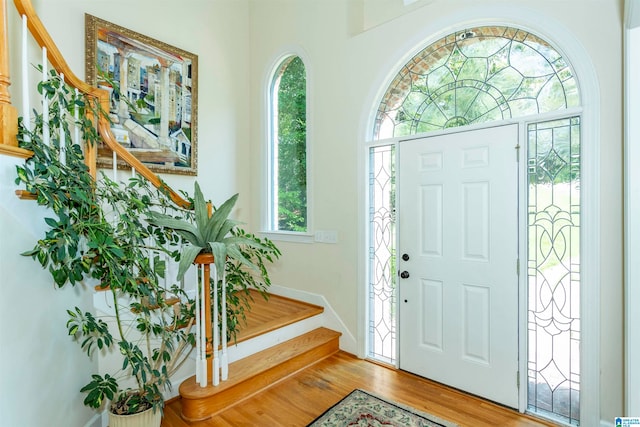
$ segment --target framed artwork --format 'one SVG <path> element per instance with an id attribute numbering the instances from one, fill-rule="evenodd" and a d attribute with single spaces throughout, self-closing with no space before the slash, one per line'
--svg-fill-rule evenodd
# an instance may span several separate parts
<path id="1" fill-rule="evenodd" d="M 109 115 L 112 122 L 112 132 L 119 142 L 154 172 L 193 175 L 197 175 L 197 56 L 191 53 L 90 15 L 85 14 L 86 45 L 86 78 L 88 83 L 109 91 L 111 98 Z M 98 148 L 98 167 L 113 167 L 112 151 L 105 145 Z"/>

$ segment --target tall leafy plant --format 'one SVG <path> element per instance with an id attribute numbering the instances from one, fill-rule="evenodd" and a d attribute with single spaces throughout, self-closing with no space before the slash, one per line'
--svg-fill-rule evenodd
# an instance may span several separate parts
<path id="1" fill-rule="evenodd" d="M 45 233 L 25 255 L 33 258 L 50 273 L 57 287 L 82 285 L 87 288 L 93 283 L 112 295 L 114 302 L 113 328 L 102 318 L 76 307 L 68 308 L 68 333 L 74 337 L 90 358 L 97 352 L 111 352 L 121 356 L 122 366 L 114 372 L 104 374 L 94 373 L 82 391 L 87 393 L 84 403 L 93 408 L 100 408 L 106 400 L 111 400 L 111 412 L 122 414 L 135 413 L 151 407 L 159 409 L 163 406 L 162 390 L 171 385 L 170 376 L 186 361 L 195 341 L 192 333 L 193 305 L 178 285 L 165 284 L 165 235 L 143 220 L 151 209 L 173 209 L 169 198 L 140 179 L 132 179 L 125 185 L 114 182 L 104 175 L 94 182 L 85 164 L 82 147 L 71 143 L 70 121 L 78 111 L 79 121 L 73 120 L 73 126 L 78 126 L 88 147 L 99 142 L 99 137 L 92 122 L 85 113 L 91 109 L 94 118 L 101 113 L 88 98 L 75 96 L 53 72 L 51 78 L 38 87 L 48 98 L 51 113 L 48 125 L 37 112 L 30 131 L 20 120 L 19 137 L 20 145 L 35 154 L 17 169 L 16 182 L 37 196 L 37 203 L 48 208 Z M 171 297 L 177 297 L 183 302 L 179 305 L 171 305 Z M 48 126 L 51 130 L 48 144 L 43 140 Z"/>

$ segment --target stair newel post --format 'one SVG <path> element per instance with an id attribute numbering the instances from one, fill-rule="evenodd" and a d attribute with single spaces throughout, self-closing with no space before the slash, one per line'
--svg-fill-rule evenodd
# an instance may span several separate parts
<path id="1" fill-rule="evenodd" d="M 201 302 L 200 307 L 203 312 L 197 314 L 202 320 L 203 327 L 205 338 L 205 360 L 203 370 L 206 371 L 206 379 L 207 387 L 209 384 L 218 385 L 219 381 L 219 369 L 214 369 L 218 361 L 216 356 L 218 343 L 216 342 L 212 324 L 213 322 L 212 316 L 211 285 L 211 266 L 215 260 L 213 254 L 209 253 L 201 253 L 194 259 L 194 264 L 202 267 L 202 283 Z M 208 216 L 211 217 L 213 212 L 212 203 L 207 203 Z M 217 301 L 214 300 L 214 308 L 217 315 Z M 214 269 L 214 280 L 217 284 L 217 276 Z M 215 287 L 214 298 L 218 295 Z"/>
<path id="2" fill-rule="evenodd" d="M 16 137 L 18 129 L 17 109 L 11 104 L 11 97 L 8 89 L 11 84 L 9 70 L 9 57 L 8 34 L 6 0 L 0 0 L 0 96 L 0 145 L 16 146 L 18 145 Z"/>
<path id="3" fill-rule="evenodd" d="M 212 328 L 210 280 L 211 276 L 211 265 L 214 261 L 213 255 L 209 253 L 204 253 L 197 256 L 193 263 L 202 266 L 203 274 L 202 283 L 203 281 L 203 291 L 201 296 L 202 300 L 201 308 L 203 313 L 203 319 L 205 339 L 206 366 L 213 359 L 214 351 Z M 205 367 L 207 374 L 207 385 L 212 384 L 213 374 L 213 370 Z"/>

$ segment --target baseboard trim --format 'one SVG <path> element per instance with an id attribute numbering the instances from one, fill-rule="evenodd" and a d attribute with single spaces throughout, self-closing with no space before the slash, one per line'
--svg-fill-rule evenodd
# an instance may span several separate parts
<path id="1" fill-rule="evenodd" d="M 342 333 L 340 340 L 340 349 L 351 354 L 357 355 L 358 344 L 356 338 L 352 334 L 324 296 L 309 292 L 272 284 L 269 288 L 268 292 L 277 295 L 293 299 L 324 307 L 323 320 L 322 326 Z"/>
<path id="2" fill-rule="evenodd" d="M 107 422 L 103 421 L 103 412 L 94 415 L 84 426 L 85 427 L 106 427 L 108 423 L 108 419 Z"/>

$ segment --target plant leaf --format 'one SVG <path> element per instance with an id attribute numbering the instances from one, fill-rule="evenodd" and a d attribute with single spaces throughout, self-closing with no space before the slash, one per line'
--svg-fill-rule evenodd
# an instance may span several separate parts
<path id="1" fill-rule="evenodd" d="M 218 232 L 218 236 L 216 237 L 215 241 L 220 241 L 226 237 L 229 233 L 235 226 L 244 223 L 242 222 L 237 220 L 227 219 L 224 223 L 223 225 Z"/>
<path id="2" fill-rule="evenodd" d="M 208 210 L 207 205 L 202 192 L 199 185 L 197 180 L 194 185 L 194 208 L 196 224 L 197 228 L 202 232 L 204 231 L 206 227 L 209 220 Z"/>
<path id="3" fill-rule="evenodd" d="M 270 249 L 268 247 L 263 245 L 255 240 L 246 237 L 238 236 L 231 236 L 223 240 L 225 244 L 230 245 L 244 245 L 258 249 L 266 250 Z"/>
<path id="4" fill-rule="evenodd" d="M 180 235 L 184 237 L 192 243 L 200 245 L 203 247 L 206 245 L 206 241 L 201 241 L 200 237 L 200 231 L 192 224 L 186 221 L 156 212 L 148 212 L 147 219 L 148 222 L 157 226 L 176 230 L 176 232 L 180 231 Z"/>
<path id="5" fill-rule="evenodd" d="M 226 262 L 227 252 L 227 245 L 221 242 L 208 242 L 214 256 L 214 262 L 219 275 L 225 271 L 224 268 Z"/>
<path id="6" fill-rule="evenodd" d="M 223 203 L 219 208 L 214 211 L 203 234 L 207 242 L 214 242 L 221 240 L 218 236 L 220 231 L 234 206 L 238 198 L 238 193 L 237 193 Z"/>
<path id="7" fill-rule="evenodd" d="M 206 242 L 200 237 L 202 236 L 197 236 L 192 233 L 182 230 L 175 230 L 176 234 L 177 234 L 187 241 L 193 245 L 201 248 L 205 248 L 206 246 Z"/>
<path id="8" fill-rule="evenodd" d="M 259 271 L 259 267 L 245 257 L 237 247 L 232 245 L 227 248 L 227 252 L 230 258 L 240 261 L 243 264 L 252 269 Z"/>
<path id="9" fill-rule="evenodd" d="M 189 245 L 184 247 L 181 256 L 177 277 L 178 281 L 182 280 L 186 272 L 193 263 L 193 262 L 202 249 L 202 248 L 194 246 Z"/>

